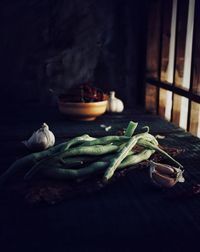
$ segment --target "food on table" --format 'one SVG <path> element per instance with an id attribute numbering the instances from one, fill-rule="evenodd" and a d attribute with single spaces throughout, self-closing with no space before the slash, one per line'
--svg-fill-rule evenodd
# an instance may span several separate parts
<path id="1" fill-rule="evenodd" d="M 118 98 L 116 98 L 115 93 L 115 91 L 111 91 L 110 94 L 108 101 L 107 110 L 108 112 L 115 113 L 119 113 L 123 111 L 124 109 L 124 105 L 122 101 Z"/>
<path id="2" fill-rule="evenodd" d="M 87 83 L 86 83 L 73 87 L 66 92 L 65 94 L 61 94 L 59 97 L 59 99 L 63 102 L 96 102 L 103 101 L 108 99 L 108 95 L 105 94 L 102 90 Z"/>
<path id="3" fill-rule="evenodd" d="M 173 170 L 177 175 L 175 179 L 177 183 L 182 181 L 183 166 L 166 152 L 160 148 L 157 139 L 149 133 L 149 127 L 143 127 L 145 131 L 138 134 L 134 134 L 138 123 L 130 122 L 123 136 L 113 135 L 97 138 L 91 137 L 87 134 L 73 138 L 65 142 L 40 152 L 30 154 L 18 160 L 11 165 L 6 172 L 0 176 L 0 185 L 4 182 L 18 171 L 24 171 L 24 179 L 29 180 L 37 174 L 57 179 L 65 180 L 70 179 L 77 179 L 97 175 L 102 176 L 103 181 L 107 181 L 112 178 L 113 174 L 118 170 L 130 167 L 143 161 L 148 161 L 153 154 L 157 151 L 162 155 L 171 160 L 177 167 Z M 160 166 L 159 175 L 164 175 L 160 170 L 165 168 Z M 149 160 L 151 168 L 153 163 Z M 172 171 L 170 167 L 169 172 Z"/>
<path id="4" fill-rule="evenodd" d="M 150 176 L 154 184 L 155 184 L 160 187 L 164 187 L 168 188 L 172 187 L 178 182 L 184 182 L 183 172 L 181 169 L 177 169 L 177 168 L 170 165 L 158 163 L 156 163 L 152 161 L 150 161 Z"/>
<path id="5" fill-rule="evenodd" d="M 55 143 L 55 137 L 53 133 L 49 130 L 49 126 L 45 123 L 43 123 L 40 129 L 39 129 L 35 132 L 32 135 L 29 139 L 22 142 L 27 148 L 33 151 L 39 151 L 44 150 L 48 148 L 53 146 Z"/>

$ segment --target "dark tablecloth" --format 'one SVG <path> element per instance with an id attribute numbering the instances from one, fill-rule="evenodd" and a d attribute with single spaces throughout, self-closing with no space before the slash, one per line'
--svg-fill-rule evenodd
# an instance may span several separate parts
<path id="1" fill-rule="evenodd" d="M 151 133 L 165 135 L 165 139 L 159 140 L 162 145 L 171 147 L 184 148 L 186 152 L 176 158 L 184 165 L 186 182 L 183 184 L 179 183 L 174 189 L 162 190 L 154 187 L 144 172 L 136 171 L 130 173 L 99 191 L 89 194 L 83 194 L 66 200 L 58 205 L 50 206 L 29 207 L 15 199 L 10 199 L 1 195 L 0 202 L 0 251 L 93 251 L 195 251 L 200 249 L 200 195 L 190 195 L 190 189 L 200 182 L 200 172 L 199 168 L 200 156 L 200 140 L 183 130 L 156 116 L 146 114 L 140 111 L 126 111 L 122 114 L 112 115 L 108 113 L 92 122 L 85 122 L 71 121 L 59 114 L 56 109 L 36 106 L 19 107 L 16 109 L 10 108 L 2 115 L 3 119 L 0 126 L 0 141 L 1 147 L 0 170 L 1 174 L 17 157 L 24 155 L 20 142 L 25 139 L 44 122 L 48 123 L 51 129 L 55 134 L 57 143 L 61 142 L 70 137 L 87 133 L 93 136 L 101 136 L 114 133 L 127 126 L 130 120 L 139 122 L 139 128 L 148 125 Z M 100 125 L 113 126 L 108 133 Z"/>

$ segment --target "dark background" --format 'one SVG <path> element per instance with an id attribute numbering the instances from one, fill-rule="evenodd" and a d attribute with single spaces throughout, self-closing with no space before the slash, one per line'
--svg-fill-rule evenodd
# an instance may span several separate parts
<path id="1" fill-rule="evenodd" d="M 123 177 L 103 190 L 70 199 L 54 207 L 49 206 L 34 208 L 25 207 L 13 193 L 11 198 L 4 196 L 4 186 L 0 191 L 0 215 L 0 251 L 4 252 L 19 251 L 33 252 L 42 251 L 158 251 L 198 251 L 199 244 L 200 222 L 199 210 L 200 206 L 199 194 L 191 194 L 193 186 L 199 183 L 200 144 L 198 139 L 158 117 L 139 113 L 134 114 L 132 110 L 128 113 L 111 116 L 107 114 L 92 122 L 79 122 L 67 121 L 59 115 L 55 109 L 29 109 L 28 104 L 55 105 L 55 100 L 49 92 L 49 88 L 55 89 L 57 93 L 63 92 L 72 86 L 89 80 L 106 91 L 116 90 L 117 96 L 125 101 L 126 108 L 144 104 L 144 84 L 146 33 L 146 15 L 148 11 L 148 0 L 131 1 L 124 0 L 0 0 L 0 101 L 4 106 L 6 113 L 6 120 L 2 120 L 1 112 L 0 136 L 1 152 L 0 165 L 1 173 L 9 167 L 25 151 L 20 144 L 21 140 L 27 139 L 43 122 L 47 122 L 59 141 L 64 141 L 67 137 L 87 132 L 91 135 L 106 135 L 105 129 L 98 127 L 101 123 L 112 126 L 112 133 L 127 126 L 127 122 L 131 120 L 138 121 L 141 129 L 144 125 L 149 125 L 152 133 L 168 136 L 161 141 L 161 145 L 185 150 L 184 154 L 177 157 L 185 169 L 186 183 L 178 185 L 171 193 L 154 187 L 150 183 L 149 176 L 144 176 L 143 172 L 133 173 Z M 17 113 L 12 112 L 16 109 Z"/>
<path id="2" fill-rule="evenodd" d="M 144 97 L 144 86 L 145 46 L 146 40 L 145 24 L 147 9 L 147 1 L 108 0 L 19 0 L 0 0 L 0 31 L 1 35 L 0 50 L 0 60 L 1 64 L 0 79 L 1 88 L 0 95 L 0 101 L 4 104 L 23 104 L 33 102 L 50 105 L 55 105 L 55 98 L 49 91 L 50 87 L 57 93 L 63 93 L 70 87 L 87 81 L 91 81 L 96 86 L 101 88 L 105 91 L 115 90 L 118 97 L 122 99 L 127 107 L 132 107 L 138 105 L 143 105 Z"/>

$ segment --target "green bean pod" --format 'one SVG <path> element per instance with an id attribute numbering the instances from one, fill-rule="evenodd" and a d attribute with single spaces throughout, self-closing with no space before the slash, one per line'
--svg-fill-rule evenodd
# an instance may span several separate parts
<path id="1" fill-rule="evenodd" d="M 29 154 L 19 159 L 12 163 L 8 169 L 0 176 L 0 185 L 2 184 L 13 175 L 20 170 L 26 169 L 31 167 L 35 165 L 42 160 L 56 155 L 68 144 L 68 141 L 62 143 L 48 149 L 40 152 L 37 152 Z"/>
<path id="2" fill-rule="evenodd" d="M 84 177 L 90 175 L 94 174 L 103 173 L 106 169 L 108 165 L 108 161 L 98 161 L 86 167 L 79 169 L 65 169 L 53 167 L 52 168 L 44 169 L 42 172 L 44 175 L 49 177 L 62 180 L 69 179 L 75 179 Z M 145 160 L 148 160 L 155 151 L 153 150 L 143 150 L 141 153 L 129 155 L 123 161 L 118 167 L 119 170 L 139 163 Z"/>
<path id="3" fill-rule="evenodd" d="M 68 149 L 68 150 L 63 152 L 57 156 L 51 156 L 38 162 L 34 164 L 32 168 L 25 174 L 24 179 L 29 179 L 41 169 L 44 169 L 45 167 L 45 163 L 47 163 L 51 162 L 55 164 L 55 162 L 53 161 L 63 162 L 63 164 L 66 164 L 67 161 L 62 160 L 67 157 L 73 157 L 83 155 L 97 156 L 102 155 L 109 153 L 112 153 L 118 150 L 119 146 L 113 145 L 109 144 L 111 145 L 106 145 L 84 146 L 80 146 L 73 148 Z"/>
<path id="4" fill-rule="evenodd" d="M 63 147 L 61 151 L 65 151 L 69 149 L 71 147 L 78 144 L 86 143 L 91 141 L 95 141 L 96 138 L 91 137 L 87 134 L 83 134 L 85 135 L 80 136 L 70 139 L 66 145 L 66 146 Z"/>
<path id="5" fill-rule="evenodd" d="M 88 166 L 83 169 L 66 169 L 53 167 L 48 169 L 44 169 L 42 172 L 44 175 L 52 178 L 65 180 L 66 179 L 75 179 L 90 175 L 98 172 L 105 169 L 107 165 L 107 162 L 102 161 L 98 161 Z"/>
<path id="6" fill-rule="evenodd" d="M 70 157 L 80 155 L 90 155 L 94 156 L 103 155 L 108 153 L 112 153 L 118 150 L 119 146 L 110 144 L 108 145 L 104 145 L 86 146 L 79 146 L 75 148 L 67 149 L 69 150 L 65 152 L 60 155 L 61 158 Z"/>
<path id="7" fill-rule="evenodd" d="M 144 139 L 140 139 L 138 142 L 138 144 L 146 148 L 148 148 L 159 152 L 164 156 L 172 161 L 181 168 L 183 168 L 183 166 L 177 161 L 166 152 L 157 146 L 153 144 L 152 143 L 147 141 Z"/>
<path id="8" fill-rule="evenodd" d="M 79 168 L 84 165 L 88 163 L 94 162 L 98 158 L 94 156 L 78 156 L 76 157 L 70 157 L 65 160 L 62 160 L 58 157 L 53 158 L 49 159 L 43 159 L 42 161 L 38 162 L 24 175 L 24 179 L 27 180 L 31 179 L 35 174 L 51 166 L 64 169 Z"/>
<path id="9" fill-rule="evenodd" d="M 118 136 L 115 135 L 111 136 L 107 136 L 99 138 L 98 139 L 86 142 L 85 142 L 80 146 L 87 146 L 102 145 L 106 145 L 114 142 L 115 143 L 120 142 L 118 143 L 123 143 L 129 140 L 130 138 L 131 137 L 123 136 Z"/>
<path id="10" fill-rule="evenodd" d="M 124 135 L 129 137 L 133 137 L 131 136 L 134 134 L 136 127 L 137 129 L 138 123 L 131 121 L 130 121 L 127 127 Z"/>
<path id="11" fill-rule="evenodd" d="M 113 175 L 115 171 L 120 164 L 127 155 L 131 149 L 135 146 L 139 139 L 144 138 L 148 133 L 144 132 L 146 133 L 141 133 L 134 136 L 130 139 L 126 145 L 122 148 L 110 162 L 109 166 L 106 171 L 104 175 L 104 178 L 106 181 L 110 179 Z"/>

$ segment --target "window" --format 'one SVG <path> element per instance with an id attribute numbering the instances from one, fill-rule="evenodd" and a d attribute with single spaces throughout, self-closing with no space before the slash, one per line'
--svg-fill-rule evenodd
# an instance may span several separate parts
<path id="1" fill-rule="evenodd" d="M 146 97 L 145 101 L 147 110 L 157 114 L 164 118 L 200 137 L 200 34 L 198 30 L 200 26 L 200 1 L 190 0 L 169 0 L 165 1 L 159 0 L 149 0 L 147 31 L 148 31 L 147 40 L 146 75 Z"/>

